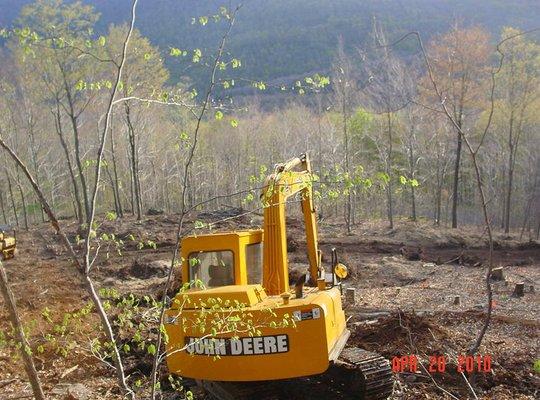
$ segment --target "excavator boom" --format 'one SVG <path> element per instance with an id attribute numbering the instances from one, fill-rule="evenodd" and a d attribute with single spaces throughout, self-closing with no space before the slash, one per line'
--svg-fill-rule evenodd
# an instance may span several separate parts
<path id="1" fill-rule="evenodd" d="M 317 218 L 313 202 L 313 194 L 312 187 L 314 180 L 307 154 L 303 154 L 299 157 L 294 158 L 282 164 L 277 165 L 273 174 L 268 177 L 261 197 L 264 205 L 264 242 L 263 271 L 263 285 L 268 295 L 278 295 L 289 291 L 288 267 L 286 225 L 286 202 L 288 198 L 298 195 L 302 206 L 309 263 L 310 280 L 313 286 L 319 274 L 320 268 L 320 253 L 318 247 Z"/>

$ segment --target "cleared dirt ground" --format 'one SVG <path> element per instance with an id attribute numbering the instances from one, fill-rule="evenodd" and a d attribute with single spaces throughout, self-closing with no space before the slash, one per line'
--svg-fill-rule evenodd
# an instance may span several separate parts
<path id="1" fill-rule="evenodd" d="M 486 299 L 484 279 L 488 256 L 485 236 L 482 231 L 471 228 L 452 231 L 433 227 L 429 224 L 402 221 L 391 232 L 381 223 L 368 223 L 357 226 L 352 235 L 345 236 L 341 224 L 322 223 L 320 238 L 322 251 L 328 256 L 333 247 L 339 250 L 340 259 L 350 267 L 351 276 L 344 286 L 356 288 L 356 303 L 346 305 L 352 334 L 350 344 L 378 352 L 389 358 L 415 354 L 426 367 L 430 355 L 447 355 L 446 373 L 428 374 L 420 368 L 418 373 L 397 374 L 394 399 L 451 399 L 450 393 L 458 399 L 474 398 L 463 377 L 456 370 L 457 356 L 466 352 L 482 324 L 486 309 Z M 494 318 L 479 353 L 492 357 L 492 372 L 474 375 L 476 396 L 485 399 L 535 399 L 539 397 L 540 375 L 533 370 L 534 361 L 540 359 L 540 317 L 538 309 L 540 302 L 540 245 L 536 242 L 521 242 L 514 237 L 496 236 L 494 265 L 505 267 L 506 282 L 494 282 Z M 88 300 L 77 273 L 69 262 L 59 242 L 48 225 L 43 225 L 28 232 L 18 232 L 18 256 L 5 264 L 20 311 L 31 332 L 32 343 L 37 346 L 50 327 L 43 315 L 44 311 L 52 320 L 61 320 L 64 313 L 80 310 Z M 121 255 L 103 248 L 93 276 L 101 287 L 116 287 L 121 293 L 139 296 L 160 294 L 172 253 L 176 224 L 175 216 L 153 216 L 138 224 L 131 219 L 104 223 L 101 229 L 126 240 Z M 64 355 L 45 352 L 36 355 L 38 369 L 50 398 L 93 399 L 118 398 L 112 371 L 92 355 L 89 348 L 97 318 L 91 315 L 69 335 L 77 343 Z M 31 393 L 20 364 L 5 341 L 10 339 L 6 312 L 0 300 L 0 331 L 4 332 L 4 346 L 0 340 L 0 399 L 28 398 Z M 292 218 L 289 224 L 290 266 L 300 270 L 307 267 L 305 249 L 300 221 Z M 308 391 L 288 394 L 287 398 L 339 398 L 329 379 L 311 379 Z M 148 371 L 149 358 L 134 354 L 127 359 L 127 369 L 134 377 Z M 259 224 L 261 217 L 245 218 L 218 224 L 215 229 L 238 229 Z M 511 296 L 516 282 L 525 282 L 525 297 Z M 156 248 L 137 249 L 137 242 L 155 241 Z M 71 223 L 70 234 L 75 237 L 74 227 Z M 456 295 L 461 302 L 454 305 Z M 328 267 L 329 256 L 323 260 Z M 192 222 L 185 226 L 192 229 Z"/>

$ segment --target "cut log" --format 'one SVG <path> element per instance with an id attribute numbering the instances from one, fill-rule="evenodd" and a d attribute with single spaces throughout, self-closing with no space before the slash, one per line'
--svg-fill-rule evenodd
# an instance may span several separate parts
<path id="1" fill-rule="evenodd" d="M 497 281 L 503 281 L 505 280 L 504 276 L 504 272 L 503 267 L 496 267 L 498 268 L 494 268 L 491 273 L 491 279 Z"/>
<path id="2" fill-rule="evenodd" d="M 516 283 L 515 286 L 513 294 L 513 296 L 518 297 L 523 297 L 524 295 L 524 289 L 525 285 L 522 281 L 521 283 Z"/>

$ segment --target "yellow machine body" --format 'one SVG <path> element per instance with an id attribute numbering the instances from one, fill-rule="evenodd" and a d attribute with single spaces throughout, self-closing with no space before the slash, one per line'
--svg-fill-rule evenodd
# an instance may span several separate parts
<path id="1" fill-rule="evenodd" d="M 331 361 L 337 359 L 349 335 L 339 289 L 325 283 L 317 241 L 316 215 L 312 200 L 311 183 L 313 179 L 307 157 L 303 156 L 276 167 L 275 173 L 269 177 L 262 198 L 265 204 L 263 229 L 192 236 L 184 238 L 181 244 L 183 283 L 192 287 L 177 294 L 166 316 L 165 328 L 168 336 L 167 362 L 170 372 L 189 378 L 214 381 L 253 381 L 281 379 L 307 376 L 324 372 Z M 287 198 L 296 194 L 300 196 L 306 229 L 306 240 L 308 252 L 310 287 L 289 288 L 285 222 L 285 203 Z M 244 318 L 249 318 L 256 330 L 250 331 L 235 330 L 211 331 L 211 320 L 233 318 L 240 314 Z M 223 306 L 206 312 L 218 300 Z M 276 325 L 272 321 L 286 321 L 291 323 Z M 226 304 L 235 304 L 240 307 L 228 309 Z M 299 166 L 301 171 L 292 171 Z"/>
<path id="2" fill-rule="evenodd" d="M 295 293 L 290 293 L 291 298 L 286 305 L 282 296 L 268 296 L 260 284 L 247 284 L 246 247 L 260 242 L 262 231 L 248 231 L 185 238 L 182 244 L 184 282 L 189 282 L 189 256 L 202 251 L 234 249 L 235 271 L 234 285 L 202 289 L 192 289 L 177 295 L 173 306 L 167 312 L 166 328 L 169 339 L 167 363 L 170 371 L 189 378 L 209 380 L 232 381 L 272 380 L 311 375 L 324 372 L 328 367 L 329 361 L 337 358 L 348 336 L 339 290 L 335 288 L 320 290 L 314 287 L 304 287 L 302 298 L 295 298 Z M 200 306 L 219 298 L 223 303 L 236 301 L 245 305 L 244 315 L 250 313 L 254 326 L 261 324 L 259 337 L 235 332 L 196 341 L 192 339 L 204 337 L 199 330 L 200 322 L 194 323 L 200 316 Z M 289 316 L 296 322 L 287 327 L 273 328 L 267 323 L 269 319 L 269 308 L 276 314 L 270 318 L 279 321 Z M 185 351 L 174 351 L 187 345 L 195 343 Z"/>
<path id="3" fill-rule="evenodd" d="M 2 259 L 5 260 L 13 258 L 15 254 L 16 244 L 16 236 L 8 236 L 5 232 L 0 230 L 0 248 Z"/>

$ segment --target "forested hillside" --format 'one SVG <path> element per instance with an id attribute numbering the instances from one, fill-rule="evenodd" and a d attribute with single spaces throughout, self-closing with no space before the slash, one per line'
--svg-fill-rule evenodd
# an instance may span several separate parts
<path id="1" fill-rule="evenodd" d="M 302 74 L 328 71 L 337 48 L 338 37 L 343 37 L 347 49 L 364 46 L 368 40 L 374 17 L 384 24 L 391 39 L 412 30 L 420 31 L 428 38 L 435 34 L 444 32 L 456 21 L 466 25 L 479 25 L 496 35 L 504 25 L 524 29 L 531 29 L 540 14 L 540 2 L 533 0 L 521 0 L 513 2 L 501 0 L 326 0 L 246 0 L 238 17 L 237 26 L 230 39 L 228 50 L 243 62 L 243 68 L 235 76 L 249 79 L 270 80 L 281 78 L 290 81 Z M 203 53 L 214 48 L 222 31 L 210 25 L 191 24 L 192 18 L 212 13 L 223 4 L 216 0 L 153 0 L 140 2 L 137 26 L 143 34 L 166 53 L 170 47 L 202 48 Z M 96 29 L 104 33 L 108 24 L 126 21 L 125 0 L 84 0 L 83 3 L 94 5 L 101 16 Z M 188 75 L 199 84 L 204 81 L 205 72 L 177 61 L 169 61 L 166 66 L 171 70 L 171 81 L 177 81 Z M 0 0 L 0 26 L 14 21 L 21 7 L 29 0 Z M 238 87 L 247 83 L 238 81 Z"/>

